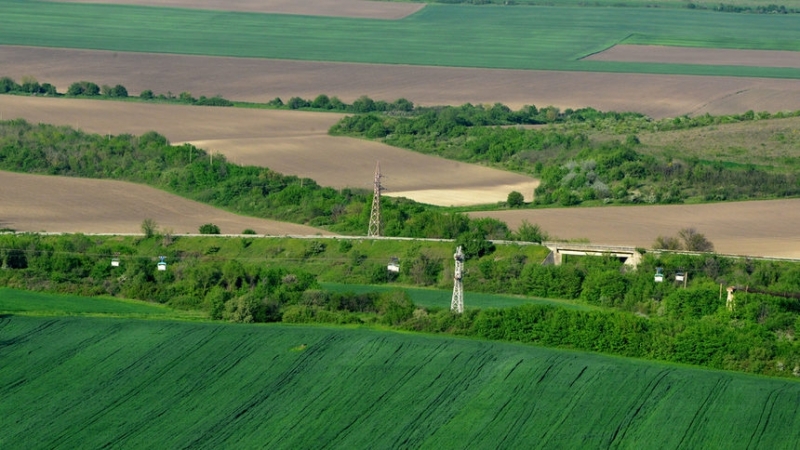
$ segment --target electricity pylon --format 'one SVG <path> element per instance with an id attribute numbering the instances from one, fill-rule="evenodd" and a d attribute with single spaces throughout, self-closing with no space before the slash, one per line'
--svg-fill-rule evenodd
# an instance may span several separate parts
<path id="1" fill-rule="evenodd" d="M 454 255 L 455 264 L 453 296 L 451 302 L 451 311 L 461 314 L 464 310 L 463 293 L 463 285 L 462 281 L 463 273 L 463 267 L 465 256 L 460 245 Z"/>
<path id="2" fill-rule="evenodd" d="M 381 235 L 380 199 L 381 191 L 382 190 L 381 181 L 380 164 L 378 160 L 376 167 L 374 181 L 374 192 L 367 237 L 377 237 Z"/>

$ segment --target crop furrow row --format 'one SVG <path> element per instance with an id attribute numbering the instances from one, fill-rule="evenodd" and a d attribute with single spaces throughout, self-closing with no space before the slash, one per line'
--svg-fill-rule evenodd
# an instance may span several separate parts
<path id="1" fill-rule="evenodd" d="M 631 404 L 639 406 L 629 408 L 624 417 L 617 425 L 611 435 L 609 442 L 609 446 L 613 446 L 618 445 L 620 441 L 624 440 L 626 434 L 629 428 L 643 408 L 649 403 L 656 403 L 664 395 L 655 395 L 654 392 L 659 385 L 672 370 L 662 370 L 652 378 Z"/>
<path id="2" fill-rule="evenodd" d="M 770 421 L 777 399 L 780 398 L 780 394 L 784 392 L 787 389 L 785 387 L 780 389 L 771 391 L 761 411 L 757 425 L 755 426 L 748 442 L 747 448 L 763 448 L 759 442 L 763 436 L 766 429 Z"/>
<path id="3" fill-rule="evenodd" d="M 598 369 L 580 385 L 576 393 L 566 399 L 566 403 L 560 411 L 561 413 L 558 417 L 556 422 L 546 429 L 544 434 L 539 440 L 540 444 L 540 448 L 548 448 L 548 443 L 555 435 L 559 430 L 563 428 L 565 422 L 573 415 L 573 411 L 583 398 L 591 389 L 596 379 L 599 379 L 601 374 L 605 373 L 605 369 Z"/>
<path id="4" fill-rule="evenodd" d="M 731 382 L 730 378 L 723 379 L 722 377 L 719 377 L 713 388 L 709 392 L 692 417 L 686 431 L 682 437 L 676 448 L 683 448 L 685 441 L 688 448 L 695 447 L 691 441 L 694 435 L 701 432 L 701 428 L 705 421 L 707 412 L 716 399 L 720 396 L 723 391 Z"/>

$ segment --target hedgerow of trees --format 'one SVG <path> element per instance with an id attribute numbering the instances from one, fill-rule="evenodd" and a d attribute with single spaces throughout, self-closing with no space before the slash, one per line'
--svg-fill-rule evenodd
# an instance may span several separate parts
<path id="1" fill-rule="evenodd" d="M 377 323 L 407 330 L 454 334 L 575 349 L 782 376 L 800 376 L 800 343 L 793 338 L 800 323 L 800 268 L 797 263 L 724 258 L 716 255 L 645 254 L 639 269 L 626 271 L 616 258 L 577 257 L 561 266 L 542 266 L 539 261 L 529 261 L 521 254 L 500 260 L 490 255 L 469 260 L 465 280 L 467 292 L 479 290 L 573 299 L 574 303 L 594 306 L 590 311 L 534 304 L 504 309 L 470 309 L 458 316 L 445 309 L 416 307 L 403 291 L 358 294 L 324 292 L 310 269 L 330 264 L 274 264 L 220 257 L 220 247 L 226 243 L 200 245 L 195 252 L 179 251 L 161 235 L 138 239 L 100 238 L 80 235 L 54 236 L 0 234 L 0 286 L 90 295 L 110 295 L 165 303 L 175 308 L 203 310 L 214 319 L 241 322 L 267 322 L 271 321 L 368 324 Z M 452 283 L 440 257 L 418 250 L 415 259 L 403 264 L 402 281 L 419 284 Z M 341 252 L 351 253 L 354 247 L 306 241 L 304 260 L 321 262 L 332 256 L 342 266 Z M 654 267 L 664 267 L 668 276 L 678 269 L 691 274 L 689 286 L 669 281 L 654 283 Z M 728 308 L 719 286 L 739 285 L 734 308 Z M 340 270 L 357 272 L 364 259 L 353 254 Z M 155 254 L 165 255 L 169 270 L 157 271 Z M 109 264 L 112 255 L 120 255 L 122 264 L 117 268 Z M 374 270 L 363 273 L 375 283 Z"/>
<path id="2" fill-rule="evenodd" d="M 636 151 L 640 144 L 636 132 L 693 128 L 715 124 L 800 115 L 800 111 L 776 114 L 747 112 L 741 115 L 685 117 L 654 121 L 636 113 L 603 113 L 590 108 L 562 111 L 552 107 L 539 109 L 531 105 L 514 112 L 500 103 L 490 106 L 465 104 L 459 107 L 414 108 L 410 114 L 372 113 L 348 116 L 331 128 L 331 134 L 363 137 L 382 141 L 390 145 L 461 161 L 486 164 L 537 176 L 542 181 L 535 191 L 534 204 L 570 206 L 581 204 L 632 203 L 657 204 L 682 203 L 690 198 L 711 201 L 774 198 L 800 195 L 800 179 L 795 171 L 775 171 L 750 165 L 729 167 L 721 162 L 702 161 L 697 158 L 672 156 L 657 157 Z M 592 141 L 585 134 L 588 129 L 627 133 L 625 140 Z M 535 128 L 522 127 L 537 124 L 559 125 Z"/>

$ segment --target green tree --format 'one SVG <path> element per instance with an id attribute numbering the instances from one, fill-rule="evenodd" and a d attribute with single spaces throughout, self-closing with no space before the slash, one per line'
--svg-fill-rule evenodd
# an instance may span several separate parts
<path id="1" fill-rule="evenodd" d="M 310 105 L 308 101 L 299 97 L 291 97 L 286 104 L 289 108 L 294 110 L 308 107 Z"/>
<path id="2" fill-rule="evenodd" d="M 509 207 L 514 208 L 522 206 L 524 203 L 524 195 L 517 191 L 511 191 L 508 195 L 507 199 L 507 203 Z"/>
<path id="3" fill-rule="evenodd" d="M 658 236 L 653 244 L 653 249 L 676 250 L 681 250 L 681 243 L 677 238 L 669 236 Z"/>
<path id="4" fill-rule="evenodd" d="M 515 237 L 519 241 L 541 243 L 547 240 L 548 236 L 546 232 L 544 232 L 538 224 L 531 224 L 524 218 L 521 224 L 518 228 Z"/>
<path id="5" fill-rule="evenodd" d="M 330 109 L 331 104 L 330 103 L 330 98 L 324 94 L 320 94 L 311 102 L 311 107 L 319 109 Z"/>
<path id="6" fill-rule="evenodd" d="M 0 93 L 5 93 L 14 92 L 20 90 L 20 86 L 12 79 L 9 77 L 5 76 L 0 79 Z"/>
<path id="7" fill-rule="evenodd" d="M 184 91 L 179 94 L 178 100 L 183 103 L 187 103 L 191 104 L 196 102 L 196 99 L 192 96 L 193 95 L 189 92 Z"/>
<path id="8" fill-rule="evenodd" d="M 152 90 L 151 90 L 148 89 L 141 92 L 139 97 L 142 99 L 148 100 L 152 100 L 154 98 L 154 94 Z"/>
<path id="9" fill-rule="evenodd" d="M 220 234 L 220 230 L 219 226 L 216 225 L 211 223 L 207 223 L 202 225 L 199 227 L 199 233 L 202 234 L 211 234 L 216 235 Z"/>
<path id="10" fill-rule="evenodd" d="M 151 218 L 147 218 L 143 220 L 141 225 L 141 229 L 145 237 L 146 238 L 150 238 L 154 236 L 158 231 L 158 226 L 155 220 Z"/>
<path id="11" fill-rule="evenodd" d="M 126 98 L 128 97 L 128 93 L 127 89 L 123 86 L 119 84 L 118 84 L 111 88 L 109 92 L 109 96 L 119 98 Z"/>
<path id="12" fill-rule="evenodd" d="M 71 84 L 68 89 L 67 95 L 72 96 L 96 96 L 100 94 L 100 87 L 96 84 L 92 82 L 84 81 L 80 81 Z"/>
<path id="13" fill-rule="evenodd" d="M 709 242 L 703 234 L 699 233 L 693 228 L 686 228 L 679 231 L 678 235 L 683 242 L 685 250 L 689 251 L 708 252 L 712 252 L 714 249 L 713 243 Z"/>
<path id="14" fill-rule="evenodd" d="M 466 259 L 477 257 L 479 258 L 485 255 L 490 254 L 495 251 L 495 245 L 486 239 L 484 234 L 480 231 L 475 230 L 463 233 L 458 236 L 456 240 L 456 245 L 462 247 Z"/>

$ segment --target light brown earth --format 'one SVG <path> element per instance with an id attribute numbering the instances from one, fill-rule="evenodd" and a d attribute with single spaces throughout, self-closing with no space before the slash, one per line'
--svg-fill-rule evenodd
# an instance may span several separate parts
<path id="1" fill-rule="evenodd" d="M 12 173 L 0 171 L 0 228 L 10 228 L 17 231 L 48 232 L 119 233 L 141 233 L 141 222 L 147 218 L 155 219 L 161 230 L 177 233 L 197 233 L 200 226 L 207 223 L 217 224 L 223 234 L 237 234 L 248 228 L 259 234 L 276 235 L 327 235 L 331 233 L 307 226 L 240 216 L 142 185 L 108 180 L 97 180 Z"/>
<path id="2" fill-rule="evenodd" d="M 387 196 L 402 196 L 422 202 L 445 206 L 483 204 L 504 201 L 512 190 L 520 192 L 530 201 L 538 181 L 528 177 L 485 167 L 457 162 L 401 149 L 370 141 L 327 135 L 327 131 L 342 115 L 325 113 L 134 103 L 108 101 L 22 97 L 3 95 L 0 99 L 0 117 L 6 119 L 23 118 L 31 122 L 67 125 L 100 134 L 140 134 L 152 130 L 158 131 L 174 143 L 189 141 L 206 150 L 223 154 L 231 161 L 239 164 L 263 166 L 279 172 L 313 179 L 321 185 L 337 188 L 350 187 L 372 189 L 376 162 L 380 161 Z"/>
<path id="3" fill-rule="evenodd" d="M 532 104 L 542 107 L 552 105 L 564 108 L 592 107 L 607 111 L 635 111 L 657 118 L 672 117 L 688 114 L 724 114 L 741 113 L 748 110 L 773 112 L 800 109 L 800 80 L 722 77 L 483 69 L 251 59 L 4 46 L 0 46 L 0 76 L 9 76 L 19 81 L 24 76 L 29 75 L 54 85 L 63 93 L 75 81 L 86 80 L 109 85 L 123 84 L 133 96 L 148 88 L 158 94 L 189 92 L 196 97 L 220 95 L 231 100 L 266 102 L 280 96 L 284 101 L 295 95 L 309 100 L 323 93 L 349 103 L 364 94 L 378 100 L 393 101 L 402 97 L 421 105 L 493 104 L 499 102 L 515 109 Z"/>
<path id="4" fill-rule="evenodd" d="M 657 236 L 676 236 L 680 229 L 692 227 L 707 237 L 714 244 L 716 252 L 727 254 L 792 258 L 800 258 L 800 199 L 761 201 L 694 205 L 671 205 L 619 207 L 520 210 L 469 213 L 475 217 L 494 217 L 507 223 L 514 230 L 525 220 L 532 224 L 537 224 L 554 238 L 569 240 L 587 239 L 594 244 L 636 246 L 650 249 Z"/>
<path id="5" fill-rule="evenodd" d="M 401 19 L 421 9 L 425 5 L 420 3 L 407 3 L 354 0 L 55 0 L 64 3 L 84 3 L 119 4 L 216 10 L 269 13 L 323 16 L 346 17 L 378 19 Z"/>
<path id="6" fill-rule="evenodd" d="M 777 67 L 800 68 L 800 52 L 788 51 L 721 49 L 716 49 L 639 45 L 617 45 L 584 59 L 588 60 L 626 62 L 666 63 L 679 64 L 718 65 L 765 67 Z"/>

